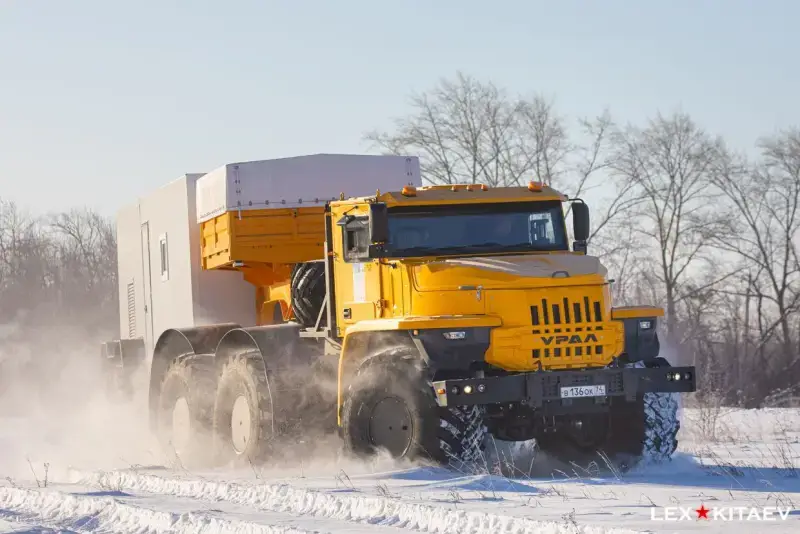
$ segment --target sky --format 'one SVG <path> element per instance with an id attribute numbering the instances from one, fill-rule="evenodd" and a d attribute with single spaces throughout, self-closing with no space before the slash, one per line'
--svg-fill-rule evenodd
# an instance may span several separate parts
<path id="1" fill-rule="evenodd" d="M 707 130 L 724 136 L 734 148 L 749 149 L 757 138 L 800 123 L 800 40 L 796 32 L 800 2 L 771 0 L 580 1 L 374 0 L 261 0 L 0 0 L 0 196 L 36 213 L 86 206 L 110 215 L 120 207 L 185 173 L 207 172 L 226 163 L 324 152 L 368 153 L 365 131 L 390 126 L 392 118 L 408 113 L 408 96 L 414 91 L 424 91 L 460 71 L 504 87 L 512 93 L 539 93 L 553 99 L 559 112 L 569 117 L 594 116 L 608 108 L 616 120 L 641 124 L 657 112 L 685 111 Z"/>

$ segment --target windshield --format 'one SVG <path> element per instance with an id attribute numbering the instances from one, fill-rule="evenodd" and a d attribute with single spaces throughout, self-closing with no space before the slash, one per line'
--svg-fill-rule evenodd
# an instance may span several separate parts
<path id="1" fill-rule="evenodd" d="M 563 214 L 560 201 L 548 202 L 528 202 L 522 203 L 443 206 L 394 208 L 389 210 L 389 237 L 387 252 L 390 257 L 402 257 L 475 253 L 568 250 Z"/>

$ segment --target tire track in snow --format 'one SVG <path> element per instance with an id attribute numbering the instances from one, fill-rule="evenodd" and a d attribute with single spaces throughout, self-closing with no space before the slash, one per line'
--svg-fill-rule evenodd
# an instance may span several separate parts
<path id="1" fill-rule="evenodd" d="M 0 517 L 10 521 L 34 522 L 40 526 L 81 531 L 148 533 L 223 533 L 264 534 L 310 534 L 310 531 L 264 525 L 241 521 L 232 521 L 197 512 L 179 514 L 152 510 L 122 503 L 111 497 L 81 496 L 55 491 L 0 487 Z"/>
<path id="2" fill-rule="evenodd" d="M 73 482 L 101 488 L 115 488 L 208 501 L 224 501 L 258 509 L 353 522 L 392 526 L 429 533 L 446 534 L 534 533 L 539 534 L 631 534 L 633 530 L 535 520 L 474 511 L 456 510 L 368 495 L 348 496 L 291 487 L 287 484 L 242 485 L 237 483 L 164 478 L 159 476 L 120 472 L 78 473 Z"/>

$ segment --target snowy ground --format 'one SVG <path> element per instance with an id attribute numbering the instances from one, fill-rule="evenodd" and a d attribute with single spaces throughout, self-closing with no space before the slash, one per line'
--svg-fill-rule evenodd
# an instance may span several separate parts
<path id="1" fill-rule="evenodd" d="M 335 446 L 319 442 L 315 464 L 307 458 L 272 466 L 206 472 L 182 468 L 159 457 L 139 413 L 108 409 L 102 402 L 78 413 L 65 406 L 58 417 L 43 411 L 21 417 L 0 398 L 0 513 L 0 532 L 98 531 L 103 532 L 388 532 L 474 533 L 529 532 L 556 533 L 586 532 L 800 532 L 800 410 L 784 409 L 741 411 L 685 410 L 679 453 L 669 465 L 645 468 L 621 476 L 605 469 L 556 467 L 546 458 L 537 459 L 532 474 L 523 474 L 528 465 L 515 466 L 519 476 L 456 473 L 419 465 L 365 464 L 336 457 Z M 746 507 L 743 520 L 735 509 L 733 521 L 698 519 L 696 508 L 714 509 L 720 507 Z M 774 509 L 771 521 L 746 520 L 751 508 L 767 506 L 791 509 L 783 520 Z M 682 514 L 671 507 L 691 507 L 690 520 L 656 521 L 667 513 Z"/>

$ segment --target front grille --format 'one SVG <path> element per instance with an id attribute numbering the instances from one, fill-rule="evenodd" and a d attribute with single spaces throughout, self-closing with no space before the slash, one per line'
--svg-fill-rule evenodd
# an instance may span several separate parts
<path id="1" fill-rule="evenodd" d="M 572 302 L 566 297 L 558 301 L 549 303 L 547 299 L 541 299 L 541 305 L 534 305 L 530 306 L 531 312 L 532 324 L 535 326 L 546 325 L 564 325 L 590 323 L 595 322 L 599 323 L 603 321 L 601 301 L 590 301 L 589 297 L 583 297 L 582 302 Z"/>
<path id="2" fill-rule="evenodd" d="M 532 334 L 560 336 L 568 335 L 572 337 L 578 335 L 583 341 L 588 332 L 603 330 L 603 309 L 600 301 L 585 296 L 578 300 L 571 300 L 567 297 L 553 301 L 543 298 L 541 302 L 530 306 L 531 321 L 533 326 Z M 603 345 L 599 344 L 585 343 L 578 344 L 570 342 L 570 346 L 556 347 L 540 349 L 533 349 L 532 354 L 534 358 L 565 357 L 579 357 L 603 354 Z"/>

